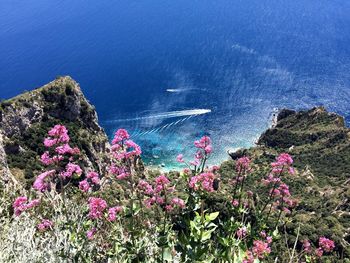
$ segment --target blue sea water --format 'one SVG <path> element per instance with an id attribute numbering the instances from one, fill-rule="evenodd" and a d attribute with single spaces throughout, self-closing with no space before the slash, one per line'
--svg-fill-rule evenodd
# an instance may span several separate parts
<path id="1" fill-rule="evenodd" d="M 98 0 L 51 1 L 43 0 L 0 0 L 0 98 L 8 98 L 22 92 L 42 85 L 52 80 L 58 75 L 70 75 L 79 82 L 88 99 L 95 105 L 102 125 L 111 137 L 116 128 L 122 127 L 130 130 L 136 142 L 140 143 L 144 151 L 143 156 L 149 163 L 175 165 L 173 158 L 182 151 L 189 157 L 193 140 L 207 133 L 213 139 L 216 161 L 226 159 L 226 150 L 251 146 L 262 131 L 269 126 L 272 112 L 276 108 L 286 107 L 298 109 L 321 105 L 350 119 L 350 1 L 338 0 L 190 0 L 118 0 L 114 1 Z"/>

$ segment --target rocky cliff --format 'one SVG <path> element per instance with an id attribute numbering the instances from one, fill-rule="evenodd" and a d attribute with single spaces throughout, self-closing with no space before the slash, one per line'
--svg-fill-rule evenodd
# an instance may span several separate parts
<path id="1" fill-rule="evenodd" d="M 294 196 L 301 200 L 296 210 L 294 220 L 286 225 L 286 230 L 291 238 L 289 246 L 293 246 L 296 235 L 296 230 L 300 224 L 300 239 L 309 238 L 316 244 L 318 236 L 326 235 L 332 237 L 338 245 L 339 253 L 344 258 L 350 257 L 350 129 L 346 127 L 344 118 L 321 107 L 317 107 L 306 111 L 296 111 L 285 109 L 280 111 L 276 118 L 274 125 L 263 133 L 258 141 L 257 146 L 249 149 L 243 149 L 231 154 L 232 159 L 236 159 L 243 155 L 251 156 L 255 163 L 266 168 L 262 173 L 266 173 L 269 169 L 269 165 L 278 153 L 287 152 L 293 156 L 294 162 L 293 166 L 296 167 L 296 174 L 286 179 Z M 233 165 L 232 161 L 222 164 L 222 177 L 230 176 Z M 252 179 L 251 184 L 255 183 Z"/>
<path id="2" fill-rule="evenodd" d="M 49 128 L 57 124 L 65 124 L 69 130 L 72 145 L 77 146 L 82 150 L 82 157 L 85 170 L 93 169 L 103 174 L 106 165 L 101 164 L 109 162 L 108 152 L 109 146 L 108 139 L 103 129 L 99 126 L 96 112 L 94 108 L 87 100 L 84 96 L 78 84 L 74 80 L 69 77 L 60 77 L 44 86 L 29 92 L 24 93 L 11 99 L 1 102 L 0 107 L 0 152 L 1 178 L 7 178 L 11 177 L 20 181 L 26 180 L 29 184 L 42 168 L 38 157 L 44 152 L 43 140 Z"/>

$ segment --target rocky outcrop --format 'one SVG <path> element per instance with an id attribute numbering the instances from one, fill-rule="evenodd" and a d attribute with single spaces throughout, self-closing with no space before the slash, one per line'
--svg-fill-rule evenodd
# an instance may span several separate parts
<path id="1" fill-rule="evenodd" d="M 61 77 L 42 87 L 2 102 L 0 105 L 0 130 L 2 134 L 2 147 L 0 142 L 0 161 L 3 167 L 8 167 L 10 171 L 15 171 L 15 177 L 23 177 L 28 180 L 32 180 L 36 172 L 41 169 L 38 156 L 43 153 L 44 149 L 42 142 L 48 130 L 56 124 L 65 124 L 69 130 L 72 144 L 79 147 L 82 151 L 82 157 L 85 170 L 94 170 L 104 174 L 106 167 L 105 163 L 109 163 L 109 144 L 108 139 L 103 129 L 99 126 L 96 112 L 94 108 L 87 100 L 84 96 L 78 84 L 71 77 Z"/>

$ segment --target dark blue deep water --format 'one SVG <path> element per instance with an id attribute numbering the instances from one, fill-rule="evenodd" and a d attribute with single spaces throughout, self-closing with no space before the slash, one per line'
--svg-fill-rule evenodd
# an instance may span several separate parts
<path id="1" fill-rule="evenodd" d="M 321 105 L 350 118 L 350 1 L 338 0 L 168 0 L 75 0 L 71 1 L 65 0 L 0 0 L 0 98 L 7 98 L 51 81 L 58 75 L 70 75 L 79 82 L 88 99 L 96 106 L 101 123 L 110 136 L 117 127 L 127 127 L 144 149 L 144 158 L 156 164 L 164 162 L 170 165 L 178 152 L 188 153 L 193 139 L 207 133 L 213 138 L 216 160 L 226 159 L 225 150 L 252 145 L 258 136 L 269 124 L 273 109 L 282 107 L 303 108 Z"/>

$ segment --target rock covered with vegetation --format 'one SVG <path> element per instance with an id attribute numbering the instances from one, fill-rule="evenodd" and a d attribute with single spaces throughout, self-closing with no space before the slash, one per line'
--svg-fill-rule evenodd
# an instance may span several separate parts
<path id="1" fill-rule="evenodd" d="M 241 150 L 232 156 L 244 154 L 252 157 L 261 168 L 268 165 L 278 152 L 287 152 L 293 156 L 296 176 L 291 179 L 287 179 L 288 184 L 293 188 L 294 195 L 301 200 L 296 209 L 296 216 L 285 226 L 290 239 L 289 243 L 291 247 L 297 234 L 296 229 L 301 225 L 299 236 L 308 236 L 315 244 L 319 234 L 325 233 L 337 241 L 340 255 L 346 258 L 350 258 L 350 147 L 350 129 L 346 127 L 343 117 L 326 111 L 323 107 L 317 107 L 306 111 L 296 111 L 284 109 L 279 113 L 273 126 L 262 134 L 258 142 L 258 146 L 250 149 Z M 232 169 L 232 162 L 222 164 L 223 177 L 227 169 Z"/>
<path id="2" fill-rule="evenodd" d="M 40 88 L 27 92 L 8 100 L 2 101 L 0 105 L 0 131 L 2 138 L 2 147 L 0 147 L 6 154 L 6 161 L 13 176 L 20 180 L 26 179 L 30 185 L 35 176 L 35 174 L 43 168 L 37 156 L 44 152 L 44 147 L 43 140 L 49 128 L 58 123 L 63 124 L 70 130 L 71 140 L 73 145 L 78 147 L 83 153 L 80 160 L 81 164 L 84 169 L 93 168 L 99 172 L 103 172 L 104 167 L 103 163 L 109 162 L 109 158 L 107 153 L 109 145 L 107 136 L 103 130 L 99 125 L 96 112 L 94 108 L 85 98 L 79 86 L 74 80 L 69 77 L 61 77 Z M 0 154 L 0 160 L 4 161 Z"/>

